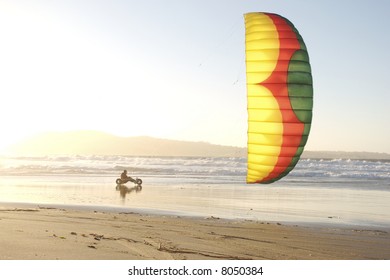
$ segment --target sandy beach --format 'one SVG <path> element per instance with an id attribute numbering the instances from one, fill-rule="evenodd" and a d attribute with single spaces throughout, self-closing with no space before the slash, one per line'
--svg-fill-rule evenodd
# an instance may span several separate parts
<path id="1" fill-rule="evenodd" d="M 125 259 L 150 260 L 160 259 L 165 260 L 239 259 L 248 260 L 288 260 L 292 259 L 307 260 L 340 260 L 344 259 L 353 260 L 390 259 L 390 251 L 387 246 L 390 242 L 390 231 L 381 229 L 352 227 L 288 225 L 255 221 L 226 220 L 215 217 L 202 218 L 154 215 L 131 213 L 116 213 L 49 208 L 13 208 L 1 207 L 0 212 L 0 245 L 1 249 L 0 260 L 94 260 L 98 259 L 107 260 Z"/>

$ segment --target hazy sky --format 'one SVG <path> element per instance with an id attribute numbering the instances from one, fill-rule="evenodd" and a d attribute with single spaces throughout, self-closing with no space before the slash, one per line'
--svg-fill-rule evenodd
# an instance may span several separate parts
<path id="1" fill-rule="evenodd" d="M 163 138 L 210 142 L 216 144 L 246 146 L 246 102 L 244 48 L 244 13 L 258 11 L 277 13 L 291 20 L 301 33 L 309 51 L 314 83 L 314 114 L 311 133 L 307 146 L 307 150 L 332 150 L 390 152 L 390 102 L 389 91 L 390 1 L 368 0 L 318 1 L 206 0 L 70 0 L 64 1 L 46 0 L 0 0 L 0 115 L 1 129 L 0 148 L 23 137 L 46 131 L 62 131 L 86 129 L 103 131 L 122 136 L 146 135 Z"/>

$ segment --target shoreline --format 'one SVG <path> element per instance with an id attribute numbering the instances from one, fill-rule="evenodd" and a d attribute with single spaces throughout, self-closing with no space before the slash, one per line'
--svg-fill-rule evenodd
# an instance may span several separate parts
<path id="1" fill-rule="evenodd" d="M 248 218 L 236 217 L 225 217 L 209 214 L 211 215 L 197 213 L 195 214 L 180 211 L 166 210 L 151 208 L 145 208 L 136 207 L 132 208 L 121 206 L 80 205 L 47 203 L 17 202 L 0 202 L 0 211 L 18 209 L 56 210 L 66 211 L 87 212 L 97 212 L 113 214 L 132 214 L 153 216 L 160 217 L 166 217 L 192 219 L 214 219 L 235 222 L 255 222 L 275 224 L 281 224 L 291 226 L 295 226 L 313 228 L 324 228 L 347 229 L 353 228 L 358 229 L 385 230 L 390 232 L 390 228 L 385 224 L 363 224 L 341 223 L 337 223 L 338 217 L 328 216 L 329 221 L 320 221 L 316 222 L 310 221 L 295 220 L 262 219 L 247 217 Z"/>
<path id="2" fill-rule="evenodd" d="M 192 217 L 129 212 L 125 213 L 75 209 L 63 209 L 51 207 L 19 207 L 13 208 L 0 203 L 0 245 L 2 249 L 0 259 L 23 260 L 47 260 L 56 259 L 71 260 L 102 259 L 106 260 L 135 259 L 142 260 L 175 259 L 180 260 L 191 259 L 262 260 L 289 260 L 293 259 L 306 260 L 353 260 L 390 259 L 390 251 L 386 248 L 390 241 L 390 230 L 357 226 L 317 225 L 296 225 L 276 222 L 221 219 L 217 217 Z"/>
<path id="3" fill-rule="evenodd" d="M 277 224 L 281 224 L 291 226 L 295 226 L 313 228 L 329 228 L 347 229 L 351 228 L 358 229 L 386 230 L 390 230 L 387 224 L 354 224 L 345 222 L 341 223 L 337 223 L 338 217 L 328 216 L 329 221 L 320 221 L 316 222 L 310 221 L 295 220 L 291 219 L 287 220 L 269 219 L 262 219 L 247 217 L 248 218 L 236 217 L 224 217 L 216 215 L 199 213 L 195 214 L 181 211 L 165 210 L 153 208 L 139 207 L 111 206 L 66 204 L 46 203 L 20 202 L 4 202 L 0 201 L 0 212 L 4 209 L 41 209 L 70 211 L 89 212 L 98 212 L 116 214 L 131 214 L 146 215 L 160 217 L 176 217 L 188 219 L 206 219 L 210 218 L 227 221 L 246 222 L 255 222 Z"/>

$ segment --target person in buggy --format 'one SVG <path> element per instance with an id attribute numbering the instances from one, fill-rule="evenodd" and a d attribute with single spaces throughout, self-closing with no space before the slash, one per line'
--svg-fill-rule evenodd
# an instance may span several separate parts
<path id="1" fill-rule="evenodd" d="M 136 180 L 129 176 L 127 176 L 127 170 L 124 170 L 121 174 L 120 178 L 121 178 L 123 184 L 124 184 L 130 181 L 131 182 L 135 183 L 136 181 Z"/>

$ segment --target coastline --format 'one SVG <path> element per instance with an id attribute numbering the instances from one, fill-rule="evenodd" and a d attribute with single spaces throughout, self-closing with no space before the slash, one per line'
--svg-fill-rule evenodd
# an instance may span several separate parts
<path id="1" fill-rule="evenodd" d="M 0 182 L 0 244 L 1 248 L 0 259 L 7 260 L 185 260 L 251 259 L 256 260 L 353 260 L 390 259 L 387 246 L 390 242 L 390 200 L 388 162 L 376 162 L 333 160 L 303 160 L 291 176 L 270 186 L 264 187 L 243 184 L 242 179 L 246 163 L 241 159 L 189 158 L 162 158 L 112 157 L 97 157 L 10 158 L 2 168 L 6 176 L 2 176 Z M 127 168 L 144 180 L 142 190 L 131 186 L 118 187 L 115 183 L 116 170 Z"/>
<path id="2" fill-rule="evenodd" d="M 249 260 L 357 260 L 390 259 L 390 253 L 386 245 L 390 243 L 390 231 L 386 229 L 378 229 L 367 227 L 324 225 L 296 225 L 246 220 L 229 220 L 211 216 L 206 218 L 151 214 L 130 212 L 106 212 L 87 209 L 70 209 L 47 207 L 14 207 L 1 204 L 0 209 L 0 245 L 2 249 L 0 259 L 5 260 L 121 260 L 129 259 L 138 260 L 183 260 L 187 259 L 200 260 L 214 259 Z"/>
<path id="3" fill-rule="evenodd" d="M 14 202 L 6 202 L 0 201 L 0 212 L 5 211 L 11 211 L 22 212 L 26 209 L 41 210 L 54 210 L 69 211 L 91 213 L 120 214 L 132 214 L 144 216 L 182 218 L 190 220 L 195 220 L 212 219 L 224 221 L 239 222 L 252 222 L 272 224 L 282 224 L 288 226 L 308 228 L 354 229 L 358 230 L 361 229 L 365 230 L 390 231 L 387 223 L 379 224 L 346 223 L 340 222 L 340 218 L 336 216 L 330 216 L 319 221 L 308 220 L 308 221 L 300 219 L 296 215 L 295 219 L 288 219 L 284 220 L 274 219 L 266 219 L 262 220 L 256 217 L 242 217 L 222 216 L 210 214 L 175 211 L 171 209 L 167 210 L 153 208 L 139 207 L 131 208 L 127 206 L 110 206 L 88 205 L 57 204 L 51 203 Z"/>
<path id="4" fill-rule="evenodd" d="M 114 188 L 111 183 L 84 183 L 85 178 L 79 177 L 71 178 L 78 183 L 60 182 L 44 182 L 42 178 L 38 177 L 28 182 L 21 182 L 19 178 L 14 182 L 0 184 L 0 195 L 2 199 L 0 206 L 19 208 L 41 207 L 106 212 L 136 212 L 141 214 L 181 216 L 186 217 L 204 217 L 213 216 L 223 219 L 264 221 L 287 224 L 330 226 L 355 226 L 367 228 L 390 228 L 390 192 L 377 190 L 363 190 L 354 182 L 356 189 L 339 187 L 313 187 L 309 184 L 293 184 L 277 185 L 271 188 L 252 186 L 214 184 L 206 185 L 194 183 L 149 183 L 139 192 L 122 193 Z"/>

